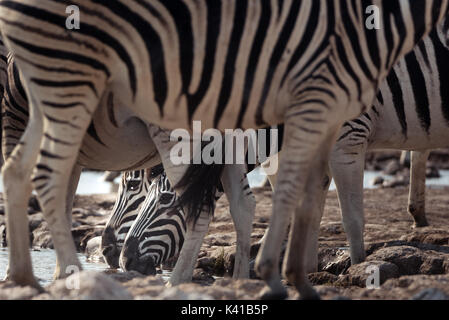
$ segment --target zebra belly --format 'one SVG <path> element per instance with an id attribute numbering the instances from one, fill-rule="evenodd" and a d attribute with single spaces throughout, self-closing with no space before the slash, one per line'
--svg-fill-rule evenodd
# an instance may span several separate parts
<path id="1" fill-rule="evenodd" d="M 114 103 L 106 104 L 102 103 L 95 113 L 90 127 L 87 134 L 85 135 L 78 159 L 78 163 L 83 166 L 88 168 L 100 170 L 123 171 L 142 169 L 152 167 L 160 163 L 160 157 L 155 145 L 149 135 L 146 124 L 138 118 L 126 108 L 126 117 L 121 112 L 120 122 L 115 121 L 115 115 L 123 108 Z"/>

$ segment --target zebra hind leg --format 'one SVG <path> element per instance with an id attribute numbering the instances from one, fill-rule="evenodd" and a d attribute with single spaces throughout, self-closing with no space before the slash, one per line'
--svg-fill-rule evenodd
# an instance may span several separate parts
<path id="1" fill-rule="evenodd" d="M 37 282 L 33 275 L 31 259 L 29 251 L 30 244 L 29 239 L 29 232 L 27 212 L 28 201 L 30 197 L 32 189 L 32 185 L 30 179 L 39 150 L 41 143 L 43 128 L 43 124 L 41 115 L 38 110 L 32 108 L 30 120 L 24 134 L 3 167 L 2 171 L 6 209 L 6 218 L 9 258 L 7 278 L 19 284 L 24 286 L 28 285 L 42 290 L 41 286 Z"/>
<path id="2" fill-rule="evenodd" d="M 251 191 L 246 174 L 246 169 L 245 165 L 226 165 L 224 169 L 221 181 L 230 205 L 230 210 L 236 231 L 237 235 L 237 244 L 233 274 L 233 278 L 249 278 L 249 266 L 252 224 L 255 212 L 256 203 L 254 196 Z"/>
<path id="3" fill-rule="evenodd" d="M 307 277 L 307 253 L 309 237 L 313 226 L 312 220 L 314 215 L 320 215 L 319 205 L 313 205 L 310 210 L 296 210 L 298 203 L 302 203 L 307 182 L 313 183 L 314 188 L 308 187 L 308 190 L 316 191 L 321 185 L 320 177 L 327 163 L 330 150 L 340 127 L 337 123 L 333 126 L 323 119 L 334 119 L 338 117 L 327 117 L 327 106 L 317 105 L 299 105 L 300 109 L 291 107 L 286 115 L 284 140 L 282 148 L 282 154 L 273 202 L 273 212 L 268 230 L 256 261 L 256 269 L 258 273 L 266 282 L 269 288 L 261 294 L 263 299 L 282 299 L 287 297 L 287 292 L 280 280 L 279 265 L 279 258 L 282 242 L 285 237 L 290 220 L 296 209 L 294 237 L 289 237 L 288 248 L 288 264 L 284 259 L 284 272 L 290 282 L 295 284 L 300 294 L 302 299 L 316 299 L 320 297 L 313 288 Z M 310 122 L 311 116 L 318 117 Z M 302 119 L 304 114 L 308 115 L 307 119 Z M 301 230 L 299 235 L 297 230 L 300 226 Z"/>
<path id="4" fill-rule="evenodd" d="M 363 189 L 365 158 L 367 147 L 366 143 L 367 139 L 363 138 L 360 143 L 338 143 L 332 152 L 330 159 L 330 165 L 338 192 L 338 198 L 341 210 L 342 220 L 349 244 L 350 250 L 351 264 L 357 264 L 363 262 L 366 256 L 363 236 L 365 223 L 364 216 L 363 195 L 364 197 Z M 355 146 L 350 145 L 355 144 Z"/>
<path id="5" fill-rule="evenodd" d="M 414 222 L 414 228 L 429 226 L 426 216 L 425 209 L 425 194 L 426 188 L 425 184 L 426 178 L 426 163 L 430 153 L 427 149 L 426 151 L 413 151 L 411 154 L 410 186 L 409 193 L 408 206 L 408 210 L 409 214 L 413 216 Z"/>

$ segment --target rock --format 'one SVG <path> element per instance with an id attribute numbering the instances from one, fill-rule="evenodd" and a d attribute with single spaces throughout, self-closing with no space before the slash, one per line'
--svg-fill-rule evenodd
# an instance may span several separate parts
<path id="1" fill-rule="evenodd" d="M 42 213 L 34 213 L 36 214 L 29 215 L 29 224 L 30 232 L 32 232 L 38 228 L 45 220 Z"/>
<path id="2" fill-rule="evenodd" d="M 344 231 L 342 224 L 343 223 L 337 222 L 339 223 L 330 223 L 320 226 L 320 232 L 325 234 L 328 235 L 337 235 L 343 233 Z"/>
<path id="3" fill-rule="evenodd" d="M 210 295 L 202 293 L 192 292 L 186 292 L 182 290 L 178 287 L 174 287 L 164 290 L 157 298 L 157 299 L 162 300 L 213 300 L 213 299 Z"/>
<path id="4" fill-rule="evenodd" d="M 441 274 L 445 272 L 449 262 L 449 255 L 431 250 L 422 250 L 415 247 L 407 246 L 398 246 L 396 247 L 391 247 L 381 248 L 366 258 L 367 261 L 386 261 L 395 264 L 399 269 L 399 273 L 402 275 L 427 274 Z"/>
<path id="5" fill-rule="evenodd" d="M 213 270 L 215 262 L 215 259 L 213 259 L 210 257 L 203 257 L 197 260 L 196 268 L 200 268 L 206 270 Z"/>
<path id="6" fill-rule="evenodd" d="M 198 269 L 198 268 L 193 270 L 192 281 L 201 282 L 199 283 L 206 284 L 212 284 L 215 280 L 215 279 L 211 274 L 207 272 L 202 269 Z"/>
<path id="7" fill-rule="evenodd" d="M 449 295 L 435 288 L 429 288 L 423 290 L 412 297 L 411 300 L 449 300 Z"/>
<path id="8" fill-rule="evenodd" d="M 337 275 L 344 273 L 350 266 L 351 264 L 349 253 L 348 251 L 344 250 L 337 250 L 336 252 L 335 259 L 329 261 L 322 269 L 322 271 L 326 271 L 332 274 Z"/>
<path id="9" fill-rule="evenodd" d="M 230 246 L 226 247 L 221 247 L 211 253 L 211 257 L 210 257 L 213 261 L 213 268 L 212 272 L 216 275 L 222 275 L 227 274 L 232 275 L 234 264 L 235 258 L 235 254 L 236 246 Z"/>
<path id="10" fill-rule="evenodd" d="M 96 236 L 98 237 L 91 238 L 87 243 L 85 251 L 86 256 L 88 261 L 99 262 L 105 262 L 104 258 L 101 251 L 101 243 L 102 237 L 100 236 Z"/>
<path id="11" fill-rule="evenodd" d="M 424 227 L 426 228 L 415 228 L 409 233 L 400 237 L 400 241 L 401 240 L 408 242 L 418 242 L 426 244 L 444 245 L 445 246 L 449 245 L 449 234 L 446 230 L 442 229 L 432 228 Z"/>
<path id="12" fill-rule="evenodd" d="M 390 180 L 386 180 L 382 183 L 382 187 L 385 188 L 394 188 L 403 186 L 407 186 L 409 183 L 409 179 L 408 177 L 403 175 L 398 175 L 400 176 L 395 176 L 394 178 Z"/>
<path id="13" fill-rule="evenodd" d="M 98 272 L 90 271 L 80 271 L 82 272 L 72 274 L 66 279 L 58 280 L 51 284 L 47 289 L 53 299 L 64 300 L 130 300 L 134 298 L 132 296 L 127 289 L 118 282 L 106 275 Z"/>
<path id="14" fill-rule="evenodd" d="M 6 247 L 7 245 L 7 238 L 6 231 L 6 227 L 3 223 L 3 225 L 0 225 L 0 247 Z"/>
<path id="15" fill-rule="evenodd" d="M 53 244 L 50 232 L 47 226 L 47 222 L 46 221 L 42 221 L 38 227 L 32 232 L 33 239 L 32 244 L 33 247 L 54 249 L 53 248 Z"/>
<path id="16" fill-rule="evenodd" d="M 426 169 L 426 178 L 440 178 L 441 176 L 439 172 L 438 168 L 432 165 L 428 165 Z"/>
<path id="17" fill-rule="evenodd" d="M 390 160 L 386 166 L 383 172 L 385 174 L 394 176 L 395 175 L 401 170 L 401 166 L 398 160 L 396 159 L 392 160 Z"/>
<path id="18" fill-rule="evenodd" d="M 389 279 L 393 278 L 397 278 L 400 276 L 399 272 L 399 268 L 394 264 L 389 262 L 381 261 L 376 261 L 373 260 L 365 262 L 359 264 L 350 266 L 347 271 L 345 276 L 339 279 L 339 283 L 346 283 L 366 288 L 367 279 L 372 275 L 370 268 L 374 267 L 378 269 L 379 273 L 379 284 L 381 285 Z"/>
<path id="19" fill-rule="evenodd" d="M 145 276 L 140 273 L 136 271 L 132 271 L 122 272 L 114 270 L 108 270 L 104 273 L 106 274 L 114 280 L 120 282 L 127 282 L 132 280 L 136 278 L 144 278 Z M 162 283 L 159 281 L 158 279 L 158 283 Z"/>
<path id="20" fill-rule="evenodd" d="M 32 195 L 28 203 L 28 214 L 33 214 L 37 212 L 41 212 L 40 204 L 39 203 L 35 195 Z"/>
<path id="21" fill-rule="evenodd" d="M 0 282 L 0 300 L 29 300 L 38 295 L 39 293 L 37 289 L 27 286 L 24 287 L 16 285 L 16 284 L 10 281 Z"/>
<path id="22" fill-rule="evenodd" d="M 385 179 L 384 177 L 379 175 L 380 176 L 376 176 L 373 180 L 372 178 L 371 185 L 375 186 L 380 185 L 382 185 L 384 183 Z"/>
<path id="23" fill-rule="evenodd" d="M 314 272 L 316 273 L 312 273 L 308 274 L 309 281 L 314 285 L 330 285 L 334 283 L 338 280 L 338 276 L 335 275 L 328 272 Z"/>

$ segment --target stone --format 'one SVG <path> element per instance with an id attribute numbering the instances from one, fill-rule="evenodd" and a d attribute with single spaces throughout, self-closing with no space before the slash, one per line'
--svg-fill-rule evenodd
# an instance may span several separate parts
<path id="1" fill-rule="evenodd" d="M 20 286 L 10 281 L 2 282 L 0 280 L 0 300 L 29 300 L 31 299 L 39 294 L 38 290 L 29 286 Z"/>
<path id="2" fill-rule="evenodd" d="M 161 293 L 157 298 L 159 300 L 213 300 L 213 297 L 207 294 L 194 292 L 187 292 L 182 290 L 178 287 L 170 287 L 172 288 L 168 288 Z"/>
<path id="3" fill-rule="evenodd" d="M 85 252 L 88 261 L 99 262 L 105 262 L 104 258 L 101 251 L 101 244 L 102 238 L 101 236 L 97 236 L 92 238 L 87 242 Z"/>
<path id="4" fill-rule="evenodd" d="M 385 179 L 384 177 L 379 175 L 380 176 L 377 176 L 373 179 L 372 179 L 370 183 L 374 186 L 381 185 L 384 183 Z"/>
<path id="5" fill-rule="evenodd" d="M 192 281 L 199 282 L 203 284 L 210 284 L 214 282 L 215 280 L 215 279 L 211 274 L 207 272 L 202 269 L 196 268 L 198 269 L 194 269 L 192 277 Z"/>
<path id="6" fill-rule="evenodd" d="M 338 280 L 338 276 L 335 275 L 328 272 L 322 271 L 324 272 L 317 272 L 308 274 L 309 281 L 314 285 L 330 285 L 334 283 Z"/>
<path id="7" fill-rule="evenodd" d="M 401 166 L 398 160 L 396 159 L 392 160 L 390 160 L 386 166 L 383 172 L 385 174 L 394 176 L 395 175 L 401 170 Z"/>
<path id="8" fill-rule="evenodd" d="M 412 297 L 411 300 L 449 300 L 449 295 L 435 288 L 429 288 L 423 290 Z"/>
<path id="9" fill-rule="evenodd" d="M 110 277 L 102 273 L 93 271 L 80 271 L 82 272 L 72 274 L 66 279 L 58 280 L 51 284 L 47 289 L 52 298 L 52 299 L 63 300 L 130 300 L 134 298 L 132 296 L 124 286 Z"/>
<path id="10" fill-rule="evenodd" d="M 339 283 L 347 283 L 351 285 L 359 286 L 365 288 L 366 286 L 367 280 L 372 274 L 370 268 L 374 267 L 378 269 L 379 273 L 379 284 L 381 285 L 389 279 L 393 278 L 397 278 L 400 276 L 399 272 L 399 268 L 394 264 L 389 262 L 372 260 L 365 262 L 350 266 L 347 271 L 345 277 L 341 278 Z"/>

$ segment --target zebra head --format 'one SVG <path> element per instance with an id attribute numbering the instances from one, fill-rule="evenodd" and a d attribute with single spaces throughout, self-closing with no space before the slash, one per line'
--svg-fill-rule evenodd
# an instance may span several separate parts
<path id="1" fill-rule="evenodd" d="M 165 173 L 163 171 L 158 177 L 154 179 L 147 196 L 139 211 L 138 215 L 126 237 L 120 257 L 120 266 L 125 271 L 135 270 L 143 274 L 155 274 L 156 270 L 155 268 L 178 254 L 183 244 L 186 230 L 186 218 L 182 209 L 177 205 L 178 201 L 177 194 L 171 186 Z"/>
<path id="2" fill-rule="evenodd" d="M 120 183 L 116 200 L 112 213 L 107 223 L 102 235 L 102 253 L 109 265 L 114 268 L 119 268 L 119 257 L 126 235 L 137 215 L 140 207 L 144 201 L 151 184 L 151 172 L 147 170 L 132 171 L 124 172 Z"/>

